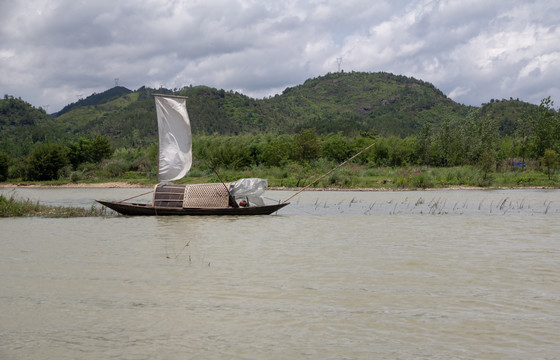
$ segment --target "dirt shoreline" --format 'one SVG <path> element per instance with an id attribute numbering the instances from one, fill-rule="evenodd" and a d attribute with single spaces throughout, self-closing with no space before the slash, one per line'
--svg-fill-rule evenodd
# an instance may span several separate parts
<path id="1" fill-rule="evenodd" d="M 309 188 L 304 191 L 354 191 L 358 192 L 389 191 L 409 191 L 422 190 L 426 191 L 447 190 L 504 190 L 527 189 L 557 189 L 552 187 L 482 187 L 460 186 L 450 186 L 452 187 L 432 188 L 421 189 L 411 188 L 398 189 L 394 188 L 323 188 Z M 155 185 L 144 185 L 135 183 L 123 182 L 105 182 L 103 183 L 70 183 L 58 185 L 28 184 L 0 184 L 0 188 L 149 188 Z M 290 191 L 299 191 L 303 188 L 271 187 L 267 190 Z"/>

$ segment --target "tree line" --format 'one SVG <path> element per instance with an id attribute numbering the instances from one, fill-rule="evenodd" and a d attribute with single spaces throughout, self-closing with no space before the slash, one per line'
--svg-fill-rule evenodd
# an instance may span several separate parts
<path id="1" fill-rule="evenodd" d="M 389 136 L 380 136 L 375 132 L 362 131 L 358 136 L 348 136 L 340 132 L 328 134 L 319 134 L 316 128 L 305 128 L 294 134 L 201 135 L 193 139 L 194 168 L 219 168 L 239 170 L 255 167 L 274 168 L 286 168 L 293 164 L 313 167 L 317 162 L 340 163 L 370 144 L 375 143 L 373 147 L 355 160 L 357 164 L 369 167 L 395 167 L 418 166 L 444 167 L 468 165 L 477 167 L 488 173 L 507 167 L 516 167 L 522 168 L 531 162 L 544 167 L 550 178 L 558 165 L 560 149 L 560 116 L 554 109 L 553 101 L 549 97 L 544 99 L 533 113 L 518 121 L 511 135 L 501 136 L 498 121 L 477 116 L 474 111 L 462 122 L 453 121 L 451 116 L 436 130 L 427 122 L 418 134 L 405 137 Z M 12 159 L 5 153 L 0 153 L 0 182 L 9 179 L 36 180 L 50 180 L 62 177 L 75 181 L 92 177 L 102 178 L 127 177 L 155 177 L 157 162 L 157 144 L 145 147 L 113 147 L 108 136 L 97 136 L 92 138 L 82 137 L 64 144 L 53 142 L 36 143 L 27 157 Z"/>
<path id="2" fill-rule="evenodd" d="M 465 121 L 456 124 L 447 119 L 437 130 L 428 124 L 424 125 L 419 134 L 402 138 L 394 136 L 382 137 L 374 133 L 362 132 L 360 136 L 349 137 L 339 133 L 318 136 L 316 129 L 304 129 L 293 135 L 286 134 L 282 135 L 270 134 L 234 136 L 203 136 L 193 140 L 195 158 L 202 159 L 213 167 L 219 167 L 239 169 L 255 166 L 276 167 L 283 167 L 290 163 L 308 164 L 322 160 L 336 163 L 340 163 L 370 144 L 375 143 L 373 147 L 357 159 L 357 163 L 374 167 L 384 167 L 422 166 L 443 167 L 468 165 L 479 167 L 489 172 L 504 166 L 522 166 L 531 160 L 552 168 L 557 165 L 560 148 L 560 118 L 553 107 L 553 103 L 549 97 L 542 100 L 537 110 L 526 118 L 520 120 L 514 135 L 500 136 L 499 122 L 476 116 L 474 111 Z"/>

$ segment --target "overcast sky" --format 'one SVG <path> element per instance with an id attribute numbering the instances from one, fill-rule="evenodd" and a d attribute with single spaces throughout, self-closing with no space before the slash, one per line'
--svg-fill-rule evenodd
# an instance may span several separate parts
<path id="1" fill-rule="evenodd" d="M 457 102 L 478 106 L 491 99 L 514 98 L 537 104 L 549 95 L 560 106 L 560 2 L 547 0 L 269 0 L 30 0 L 18 1 L 0 0 L 0 96 L 7 94 L 19 97 L 37 107 L 48 106 L 48 113 L 56 112 L 66 105 L 95 92 L 100 93 L 118 84 L 134 90 L 142 86 L 176 88 L 191 85 L 203 85 L 239 92 L 257 98 L 280 93 L 287 87 L 301 84 L 307 79 L 338 71 L 388 72 L 410 76 L 432 83 Z"/>

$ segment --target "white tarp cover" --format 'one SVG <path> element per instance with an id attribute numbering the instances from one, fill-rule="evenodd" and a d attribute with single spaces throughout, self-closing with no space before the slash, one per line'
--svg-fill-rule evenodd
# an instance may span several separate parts
<path id="1" fill-rule="evenodd" d="M 230 184 L 230 191 L 231 195 L 239 197 L 244 196 L 253 196 L 257 197 L 262 195 L 268 186 L 267 179 L 253 178 L 246 178 L 235 181 Z"/>
<path id="2" fill-rule="evenodd" d="M 158 181 L 160 182 L 177 180 L 185 176 L 190 169 L 192 164 L 192 139 L 189 119 L 186 108 L 186 99 L 173 97 L 155 96 L 158 123 L 159 143 L 159 158 Z"/>

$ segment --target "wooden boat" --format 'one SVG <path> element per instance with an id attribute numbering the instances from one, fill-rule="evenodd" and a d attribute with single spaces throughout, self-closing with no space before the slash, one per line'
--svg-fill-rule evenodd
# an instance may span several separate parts
<path id="1" fill-rule="evenodd" d="M 163 95 L 155 95 L 158 123 L 159 149 L 158 172 L 158 185 L 154 186 L 152 203 L 142 203 L 126 202 L 132 198 L 120 201 L 95 200 L 101 204 L 124 215 L 150 215 L 154 216 L 183 215 L 201 216 L 206 215 L 269 215 L 288 205 L 287 201 L 269 205 L 265 204 L 261 196 L 268 185 L 267 180 L 255 178 L 242 179 L 229 183 L 222 183 L 178 185 L 170 183 L 185 176 L 190 169 L 192 162 L 192 139 L 189 120 L 186 108 L 186 97 Z"/>
<path id="2" fill-rule="evenodd" d="M 144 203 L 134 203 L 121 201 L 117 202 L 97 200 L 100 204 L 108 207 L 117 212 L 128 216 L 141 215 L 163 216 L 176 215 L 191 215 L 195 216 L 212 215 L 269 215 L 289 204 L 282 203 L 267 205 L 257 196 L 247 194 L 247 186 L 253 189 L 257 186 L 262 187 L 267 181 L 262 179 L 242 179 L 235 182 L 226 184 L 218 183 L 184 185 L 164 184 L 156 185 L 153 191 L 153 197 L 152 204 Z"/>
<path id="3" fill-rule="evenodd" d="M 100 203 L 115 211 L 124 215 L 133 216 L 141 215 L 158 216 L 181 215 L 199 216 L 218 215 L 228 215 L 232 216 L 247 215 L 269 215 L 279 210 L 289 203 L 283 203 L 270 205 L 247 207 L 240 207 L 236 208 L 232 207 L 218 208 L 194 208 L 172 207 L 162 207 L 139 203 L 111 202 L 110 201 L 96 200 Z"/>

